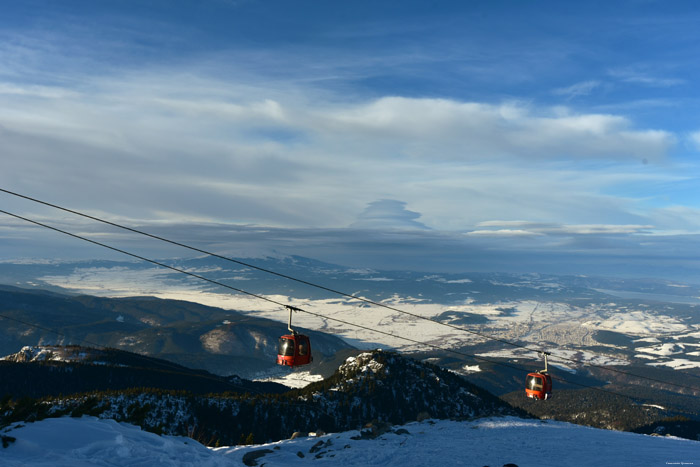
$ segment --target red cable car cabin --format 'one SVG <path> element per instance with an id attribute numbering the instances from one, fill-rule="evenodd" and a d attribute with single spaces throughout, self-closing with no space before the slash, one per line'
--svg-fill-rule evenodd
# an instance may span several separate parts
<path id="1" fill-rule="evenodd" d="M 289 311 L 289 319 L 288 328 L 291 334 L 281 336 L 279 340 L 277 360 L 277 364 L 293 367 L 311 363 L 312 359 L 310 341 L 308 336 L 297 333 L 292 327 L 292 311 L 302 311 L 294 306 L 285 306 Z"/>
<path id="2" fill-rule="evenodd" d="M 538 400 L 545 400 L 552 397 L 552 379 L 548 372 L 548 356 L 551 355 L 547 352 L 541 351 L 540 354 L 543 355 L 545 363 L 545 368 L 542 370 L 528 374 L 526 378 L 525 391 L 526 389 L 526 396 Z"/>
<path id="3" fill-rule="evenodd" d="M 526 378 L 526 387 L 525 389 L 527 397 L 542 400 L 548 399 L 552 397 L 552 380 L 549 374 L 536 372 L 538 373 L 529 373 Z"/>
<path id="4" fill-rule="evenodd" d="M 310 343 L 309 338 L 304 335 L 294 333 L 294 334 L 280 336 L 278 349 L 277 364 L 284 365 L 292 367 L 311 363 L 312 359 Z"/>

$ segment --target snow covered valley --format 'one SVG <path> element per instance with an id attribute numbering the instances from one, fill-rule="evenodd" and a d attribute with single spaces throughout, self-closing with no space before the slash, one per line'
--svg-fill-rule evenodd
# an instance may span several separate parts
<path id="1" fill-rule="evenodd" d="M 547 276 L 535 274 L 434 274 L 400 271 L 379 271 L 350 269 L 298 257 L 250 259 L 246 261 L 270 270 L 342 291 L 406 312 L 400 313 L 258 271 L 209 258 L 170 261 L 174 266 L 313 313 L 295 313 L 295 325 L 332 334 L 361 349 L 383 347 L 412 352 L 427 349 L 414 341 L 424 342 L 447 348 L 478 347 L 490 341 L 473 333 L 459 331 L 430 321 L 450 324 L 500 339 L 519 342 L 556 353 L 576 353 L 579 363 L 622 364 L 633 362 L 659 367 L 700 370 L 700 287 L 666 281 L 605 279 L 574 276 Z M 183 300 L 266 318 L 284 323 L 288 315 L 281 307 L 249 295 L 239 294 L 173 271 L 131 262 L 84 262 L 46 265 L 1 264 L 0 272 L 17 279 L 17 285 L 55 288 L 76 293 L 108 297 L 152 296 L 167 299 Z M 501 346 L 499 355 L 504 358 L 522 356 L 521 349 Z M 560 358 L 559 365 L 566 368 L 572 366 Z M 212 335 L 211 346 L 219 345 Z"/>

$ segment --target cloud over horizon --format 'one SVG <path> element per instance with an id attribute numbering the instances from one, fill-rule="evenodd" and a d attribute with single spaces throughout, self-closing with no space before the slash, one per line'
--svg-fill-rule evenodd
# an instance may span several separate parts
<path id="1" fill-rule="evenodd" d="M 363 212 L 358 215 L 357 221 L 351 224 L 349 228 L 370 229 L 382 230 L 385 229 L 413 229 L 424 230 L 429 228 L 416 220 L 421 216 L 419 213 L 405 209 L 406 203 L 398 200 L 383 199 L 369 203 Z"/>

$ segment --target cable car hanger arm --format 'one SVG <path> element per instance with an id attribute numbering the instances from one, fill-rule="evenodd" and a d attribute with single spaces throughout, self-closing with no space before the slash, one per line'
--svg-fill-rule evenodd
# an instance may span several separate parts
<path id="1" fill-rule="evenodd" d="M 285 306 L 289 311 L 288 329 L 292 334 L 296 336 L 297 332 L 292 328 L 292 312 L 295 311 L 304 311 L 299 308 L 289 305 L 285 305 Z"/>

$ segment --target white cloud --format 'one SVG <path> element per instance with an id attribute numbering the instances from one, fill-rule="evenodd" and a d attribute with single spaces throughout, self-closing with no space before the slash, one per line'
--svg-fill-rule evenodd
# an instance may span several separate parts
<path id="1" fill-rule="evenodd" d="M 466 235 L 471 236 L 494 237 L 516 237 L 531 236 L 541 235 L 543 234 L 527 230 L 517 229 L 496 229 L 494 230 L 476 230 L 468 232 Z"/>
<path id="2" fill-rule="evenodd" d="M 562 88 L 558 88 L 552 91 L 553 94 L 567 97 L 569 99 L 573 99 L 581 96 L 585 96 L 589 95 L 596 89 L 600 87 L 602 83 L 597 80 L 590 80 L 577 83 L 567 87 Z"/>
<path id="3" fill-rule="evenodd" d="M 468 235 L 484 236 L 501 236 L 548 235 L 552 236 L 565 235 L 619 235 L 644 234 L 655 228 L 653 225 L 625 224 L 597 224 L 563 225 L 538 223 L 525 221 L 494 221 L 479 222 L 478 227 L 487 227 L 487 229 L 474 230 L 468 233 Z M 513 229 L 513 227 L 522 227 L 519 229 Z"/>
<path id="4" fill-rule="evenodd" d="M 583 225 L 566 225 L 561 227 L 560 231 L 561 233 L 583 235 L 591 234 L 614 235 L 623 235 L 641 233 L 645 233 L 654 228 L 654 225 L 615 225 L 593 224 L 585 224 Z"/>
<path id="5" fill-rule="evenodd" d="M 700 232 L 700 208 L 692 206 L 672 205 L 654 209 L 649 213 L 649 217 L 660 225 L 663 225 L 666 232 L 672 232 L 678 234 L 694 234 Z"/>
<path id="6" fill-rule="evenodd" d="M 56 99 L 75 97 L 78 94 L 71 90 L 62 87 L 52 86 L 26 85 L 22 86 L 12 83 L 4 83 L 0 82 L 0 94 L 13 95 L 32 96 L 41 98 Z"/>
<path id="7" fill-rule="evenodd" d="M 415 220 L 421 217 L 419 213 L 405 209 L 406 203 L 401 201 L 386 199 L 371 202 L 358 217 L 356 222 L 350 225 L 351 228 L 370 229 L 429 229 L 425 225 Z"/>
<path id="8" fill-rule="evenodd" d="M 620 68 L 609 70 L 609 75 L 623 82 L 627 83 L 638 84 L 653 87 L 669 87 L 678 86 L 686 83 L 684 79 L 660 77 L 648 72 L 645 70 L 634 67 L 629 67 L 625 68 Z"/>
<path id="9" fill-rule="evenodd" d="M 631 121 L 622 116 L 603 114 L 575 114 L 560 108 L 538 109 L 516 103 L 491 104 L 440 99 L 427 99 L 396 97 L 386 97 L 351 108 L 334 109 L 319 116 L 319 124 L 331 132 L 382 141 L 393 141 L 406 152 L 421 156 L 442 159 L 474 159 L 507 156 L 533 158 L 631 158 L 657 160 L 664 157 L 675 142 L 674 136 L 667 131 L 650 129 L 634 129 Z"/>
<path id="10" fill-rule="evenodd" d="M 697 132 L 693 132 L 688 135 L 688 139 L 692 145 L 693 145 L 696 150 L 700 151 L 700 131 L 695 131 Z"/>

